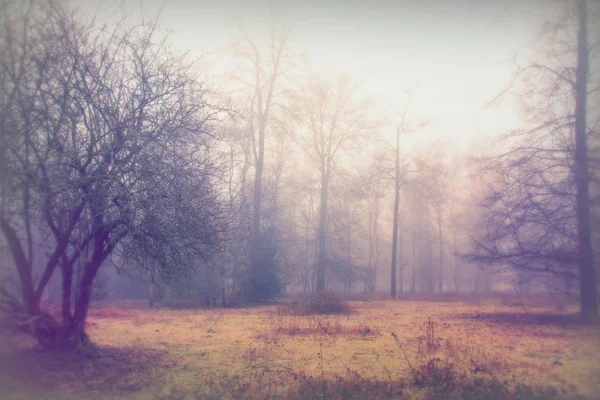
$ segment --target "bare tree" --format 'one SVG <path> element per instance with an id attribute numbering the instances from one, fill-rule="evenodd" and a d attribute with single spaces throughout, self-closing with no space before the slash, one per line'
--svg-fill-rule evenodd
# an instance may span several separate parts
<path id="1" fill-rule="evenodd" d="M 565 282 L 580 281 L 581 315 L 587 319 L 598 315 L 596 274 L 591 243 L 591 222 L 589 184 L 590 176 L 587 140 L 598 120 L 590 124 L 586 117 L 590 110 L 587 100 L 591 94 L 598 90 L 598 81 L 593 79 L 589 66 L 592 49 L 598 42 L 588 43 L 588 14 L 596 15 L 599 9 L 587 10 L 585 0 L 566 4 L 560 22 L 549 24 L 540 40 L 544 51 L 539 57 L 542 62 L 535 62 L 518 69 L 513 82 L 521 82 L 523 89 L 519 92 L 530 127 L 507 135 L 511 149 L 500 156 L 482 160 L 489 171 L 493 171 L 493 183 L 483 205 L 486 211 L 482 217 L 474 242 L 476 251 L 470 258 L 474 261 L 498 266 L 502 269 L 518 269 L 530 275 L 544 278 L 548 284 L 553 278 Z"/>
<path id="2" fill-rule="evenodd" d="M 380 252 L 380 235 L 379 231 L 381 204 L 380 204 L 384 193 L 383 182 L 383 173 L 385 169 L 383 165 L 383 159 L 376 156 L 369 172 L 368 181 L 366 187 L 368 191 L 367 197 L 369 246 L 368 257 L 367 287 L 369 292 L 375 293 L 377 285 L 377 275 L 379 263 L 381 257 Z"/>
<path id="3" fill-rule="evenodd" d="M 258 255 L 260 244 L 260 231 L 263 185 L 263 172 L 265 161 L 265 147 L 266 133 L 272 119 L 273 109 L 276 103 L 276 98 L 280 93 L 279 87 L 283 76 L 284 64 L 289 56 L 288 44 L 292 26 L 274 22 L 271 28 L 268 47 L 268 55 L 264 55 L 259 46 L 243 26 L 241 30 L 243 38 L 237 47 L 236 52 L 243 57 L 245 62 L 249 67 L 248 78 L 239 76 L 239 80 L 245 84 L 249 90 L 249 97 L 246 115 L 251 131 L 252 152 L 254 163 L 254 171 L 253 208 L 251 228 L 250 261 L 250 274 L 255 280 L 260 273 L 260 261 Z"/>
<path id="4" fill-rule="evenodd" d="M 401 135 L 411 131 L 416 127 L 411 127 L 407 120 L 407 114 L 413 95 L 410 93 L 405 108 L 401 116 L 401 121 L 396 127 L 395 146 L 390 146 L 394 152 L 394 165 L 392 177 L 394 184 L 394 197 L 393 220 L 392 246 L 391 267 L 391 297 L 396 300 L 397 294 L 396 282 L 397 276 L 398 247 L 399 245 L 399 217 L 400 191 L 401 187 L 405 182 L 405 177 L 407 173 L 407 168 L 413 160 L 410 160 L 401 167 L 401 158 L 400 139 Z M 425 125 L 421 122 L 421 126 Z"/>
<path id="5" fill-rule="evenodd" d="M 208 93 L 189 73 L 191 66 L 184 57 L 170 52 L 162 39 L 156 43 L 155 24 L 135 28 L 98 26 L 57 3 L 29 3 L 23 15 L 15 1 L 6 7 L 2 29 L 9 41 L 19 37 L 2 54 L 2 77 L 3 97 L 16 99 L 2 102 L 2 137 L 7 146 L 2 148 L 3 168 L 11 172 L 11 179 L 2 183 L 2 210 L 0 224 L 19 277 L 21 300 L 6 290 L 2 291 L 2 304 L 14 327 L 33 334 L 44 347 L 87 346 L 85 323 L 95 278 L 103 263 L 120 248 L 136 249 L 136 253 L 124 252 L 167 280 L 192 270 L 199 257 L 208 257 L 218 246 L 218 199 L 211 186 L 216 171 L 207 154 L 212 134 L 211 122 L 219 111 L 211 107 L 207 100 Z M 41 294 L 58 267 L 63 277 L 62 325 L 40 308 Z M 49 233 L 48 247 L 42 256 L 33 239 L 33 229 Z M 45 265 L 35 286 L 32 267 L 36 255 L 44 258 Z M 74 281 L 77 265 L 81 266 L 78 279 Z M 72 288 L 77 292 L 73 303 L 71 294 Z"/>
<path id="6" fill-rule="evenodd" d="M 327 239 L 328 219 L 328 199 L 330 186 L 337 160 L 346 152 L 358 147 L 368 129 L 366 114 L 368 110 L 368 103 L 356 99 L 356 89 L 347 78 L 340 77 L 330 84 L 320 79 L 315 79 L 302 87 L 291 110 L 296 119 L 301 123 L 305 131 L 298 134 L 296 140 L 309 157 L 310 161 L 316 164 L 320 180 L 317 270 L 316 291 L 321 292 L 326 290 Z"/>
<path id="7" fill-rule="evenodd" d="M 448 201 L 448 177 L 447 166 L 442 162 L 437 162 L 429 167 L 429 179 L 426 185 L 428 193 L 431 199 L 435 221 L 438 233 L 439 247 L 439 265 L 437 277 L 438 281 L 438 292 L 443 294 L 444 282 L 444 220 L 446 216 Z"/>
<path id="8" fill-rule="evenodd" d="M 577 43 L 577 64 L 575 82 L 575 144 L 574 167 L 576 186 L 577 234 L 579 253 L 579 271 L 581 282 L 581 313 L 584 318 L 598 318 L 598 298 L 597 277 L 591 240 L 591 223 L 589 183 L 590 177 L 589 173 L 586 117 L 587 109 L 586 105 L 588 94 L 587 84 L 589 71 L 588 19 L 586 0 L 577 0 L 579 28 Z"/>

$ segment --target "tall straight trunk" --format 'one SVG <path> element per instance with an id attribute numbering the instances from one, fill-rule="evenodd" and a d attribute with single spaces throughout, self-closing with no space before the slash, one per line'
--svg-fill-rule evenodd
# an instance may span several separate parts
<path id="1" fill-rule="evenodd" d="M 399 147 L 400 129 L 397 129 L 396 140 L 395 169 L 394 184 L 394 203 L 393 226 L 392 249 L 391 272 L 391 295 L 392 299 L 396 299 L 397 295 L 396 290 L 397 250 L 398 244 L 398 222 L 400 186 Z"/>
<path id="2" fill-rule="evenodd" d="M 310 248 L 309 245 L 309 224 L 307 220 L 306 224 L 305 229 L 304 263 L 305 271 L 303 279 L 303 293 L 307 295 L 310 291 L 309 279 L 311 281 L 311 275 L 310 271 L 309 258 L 310 260 L 309 253 Z M 310 215 L 312 216 L 312 212 Z"/>
<path id="3" fill-rule="evenodd" d="M 347 239 L 346 237 L 348 249 L 347 254 L 347 259 L 346 261 L 349 267 L 352 265 L 351 248 L 351 226 L 352 224 L 350 223 L 351 217 L 351 213 L 348 211 L 349 222 L 347 228 L 347 233 L 346 231 Z M 346 289 L 349 294 L 351 292 L 352 284 L 352 276 L 350 275 L 347 282 L 348 286 Z"/>
<path id="4" fill-rule="evenodd" d="M 434 293 L 434 283 L 433 260 L 433 251 L 431 243 L 432 242 L 431 237 L 431 228 L 428 222 L 427 227 L 427 248 L 428 254 L 427 252 L 428 260 L 428 293 Z"/>
<path id="5" fill-rule="evenodd" d="M 373 236 L 373 217 L 370 209 L 369 211 L 368 217 L 369 231 L 369 237 L 368 258 L 367 275 L 365 283 L 365 292 L 369 292 L 371 291 L 373 276 L 373 261 L 374 257 L 373 248 L 374 248 L 373 241 L 374 241 Z"/>
<path id="6" fill-rule="evenodd" d="M 226 290 L 225 272 L 223 268 L 220 271 L 220 294 L 221 306 L 224 307 L 227 305 Z"/>
<path id="7" fill-rule="evenodd" d="M 317 269 L 317 275 L 316 292 L 324 292 L 326 289 L 326 244 L 327 220 L 327 209 L 328 187 L 328 169 L 323 162 L 321 169 L 321 180 L 320 203 L 320 210 L 318 234 L 318 246 Z"/>
<path id="8" fill-rule="evenodd" d="M 402 244 L 404 228 L 404 224 L 399 227 L 398 241 L 397 245 L 399 250 L 398 249 L 397 255 L 399 268 L 397 268 L 398 270 L 398 286 L 399 292 L 402 296 L 403 290 L 403 274 L 404 266 L 403 266 L 401 261 L 402 251 Z"/>
<path id="9" fill-rule="evenodd" d="M 579 25 L 578 42 L 578 63 L 576 72 L 575 95 L 575 158 L 574 156 L 576 187 L 577 191 L 576 198 L 579 257 L 581 304 L 581 314 L 584 319 L 596 318 L 598 314 L 598 303 L 596 273 L 594 264 L 591 237 L 591 220 L 590 209 L 588 152 L 586 138 L 586 118 L 587 84 L 589 64 L 589 51 L 587 41 L 587 13 L 585 0 L 578 0 Z"/>
<path id="10" fill-rule="evenodd" d="M 377 284 L 377 274 L 379 258 L 379 252 L 378 229 L 378 219 L 379 211 L 377 201 L 378 201 L 376 198 L 375 210 L 375 214 L 373 224 L 373 229 L 374 251 L 374 255 L 372 275 L 371 289 L 371 293 L 375 293 Z"/>
<path id="11" fill-rule="evenodd" d="M 483 271 L 484 285 L 484 290 L 486 294 L 492 293 L 491 292 L 491 279 L 490 274 L 489 274 L 485 271 Z"/>
<path id="12" fill-rule="evenodd" d="M 270 120 L 270 111 L 274 94 L 275 87 L 279 74 L 280 65 L 285 55 L 285 50 L 287 46 L 287 36 L 289 32 L 288 30 L 279 37 L 279 43 L 274 42 L 275 36 L 272 37 L 273 41 L 271 42 L 272 72 L 266 83 L 267 96 L 264 96 L 263 89 L 262 78 L 264 71 L 261 63 L 259 54 L 256 46 L 248 39 L 255 52 L 256 58 L 252 59 L 255 69 L 255 86 L 254 86 L 256 102 L 258 122 L 258 148 L 254 147 L 255 163 L 255 173 L 253 203 L 253 212 L 251 228 L 251 248 L 250 253 L 251 269 L 251 273 L 254 277 L 258 276 L 262 267 L 260 264 L 259 250 L 261 238 L 260 235 L 260 226 L 262 199 L 262 183 L 265 152 L 265 140 L 266 128 Z"/>
<path id="13" fill-rule="evenodd" d="M 417 262 L 416 255 L 416 238 L 417 234 L 416 225 L 416 208 L 414 194 L 413 192 L 413 202 L 412 207 L 413 205 L 412 220 L 412 263 L 411 286 L 411 294 L 415 295 L 416 277 Z"/>
<path id="14" fill-rule="evenodd" d="M 241 293 L 240 289 L 241 285 L 240 267 L 243 262 L 242 260 L 243 256 L 245 237 L 245 230 L 247 219 L 246 203 L 247 199 L 247 175 L 249 167 L 249 153 L 248 149 L 244 149 L 244 166 L 242 169 L 240 193 L 239 224 L 235 233 L 236 238 L 232 276 L 233 280 L 232 285 L 232 297 L 240 297 Z M 251 242 L 250 245 L 252 250 L 254 243 Z"/>
<path id="15" fill-rule="evenodd" d="M 253 210 L 251 230 L 251 272 L 255 277 L 259 272 L 260 267 L 259 263 L 260 229 L 261 208 L 262 200 L 262 181 L 264 161 L 265 143 L 265 127 L 262 121 L 260 122 L 258 142 L 259 143 L 257 156 L 255 162 L 255 172 L 253 198 Z"/>
<path id="16" fill-rule="evenodd" d="M 440 243 L 439 248 L 439 252 L 440 264 L 438 279 L 438 291 L 441 295 L 443 292 L 444 268 L 444 250 L 443 235 L 442 224 L 439 220 L 438 229 L 438 234 Z"/>
<path id="17" fill-rule="evenodd" d="M 154 295 L 155 290 L 155 286 L 153 282 L 150 282 L 149 287 L 149 306 L 151 309 L 154 305 L 155 299 L 155 293 Z M 64 302 L 64 297 L 63 300 Z"/>
<path id="18" fill-rule="evenodd" d="M 452 227 L 453 243 L 453 267 L 454 293 L 458 293 L 459 290 L 458 285 L 458 267 L 456 237 L 456 231 L 455 220 L 453 216 L 451 222 L 452 224 L 451 229 Z"/>

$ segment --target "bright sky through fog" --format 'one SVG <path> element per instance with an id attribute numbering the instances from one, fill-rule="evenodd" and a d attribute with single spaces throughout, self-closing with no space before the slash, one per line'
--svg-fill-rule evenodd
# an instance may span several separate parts
<path id="1" fill-rule="evenodd" d="M 211 63 L 214 75 L 229 67 L 221 61 L 229 59 L 226 51 L 236 32 L 236 18 L 245 21 L 251 33 L 266 33 L 273 15 L 286 15 L 295 27 L 292 51 L 305 53 L 313 70 L 324 74 L 347 73 L 357 81 L 366 95 L 375 96 L 380 107 L 391 116 L 403 110 L 406 99 L 401 90 L 417 88 L 408 116 L 429 120 L 429 126 L 405 141 L 407 145 L 414 140 L 421 143 L 438 139 L 457 142 L 463 149 L 484 137 L 516 126 L 519 122 L 517 109 L 510 100 L 498 107 L 485 109 L 484 105 L 509 83 L 514 67 L 511 57 L 530 48 L 542 18 L 539 2 L 510 0 L 471 1 L 461 0 L 370 1 L 314 0 L 303 1 L 181 0 L 110 0 L 100 3 L 96 0 L 77 0 L 83 9 L 99 13 L 121 6 L 131 15 L 139 15 L 141 8 L 147 18 L 154 15 L 162 7 L 160 24 L 163 29 L 172 30 L 171 43 L 183 50 L 193 49 L 199 55 L 205 53 L 217 61 Z"/>

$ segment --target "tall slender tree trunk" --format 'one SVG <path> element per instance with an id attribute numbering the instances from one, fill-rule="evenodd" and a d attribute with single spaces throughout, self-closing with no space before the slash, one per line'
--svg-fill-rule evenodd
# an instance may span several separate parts
<path id="1" fill-rule="evenodd" d="M 323 162 L 321 168 L 321 180 L 320 203 L 319 228 L 318 229 L 318 247 L 316 292 L 324 292 L 326 289 L 326 246 L 327 218 L 328 180 L 329 176 L 328 169 Z"/>
<path id="2" fill-rule="evenodd" d="M 416 251 L 417 234 L 416 221 L 416 211 L 415 196 L 413 191 L 413 200 L 412 205 L 413 209 L 412 212 L 412 263 L 411 286 L 411 294 L 415 295 L 416 277 L 417 264 Z"/>
<path id="3" fill-rule="evenodd" d="M 241 283 L 240 268 L 243 262 L 244 252 L 244 248 L 248 245 L 245 238 L 245 229 L 247 229 L 247 213 L 246 209 L 247 193 L 247 175 L 250 164 L 249 161 L 249 151 L 246 147 L 244 150 L 244 162 L 241 175 L 240 196 L 239 206 L 234 205 L 232 195 L 231 210 L 232 213 L 237 213 L 238 217 L 238 224 L 235 228 L 234 232 L 235 236 L 233 259 L 231 297 L 238 298 L 241 294 Z M 231 167 L 233 170 L 234 162 L 233 153 L 232 151 Z M 249 244 L 253 247 L 253 242 Z"/>
<path id="4" fill-rule="evenodd" d="M 575 175 L 577 192 L 576 197 L 580 277 L 581 281 L 581 314 L 584 319 L 597 318 L 598 314 L 598 303 L 597 284 L 591 239 L 591 222 L 589 184 L 590 178 L 589 174 L 586 123 L 587 81 L 589 73 L 589 51 L 587 41 L 587 13 L 585 0 L 578 0 L 579 25 L 578 44 L 578 63 L 576 72 L 575 95 Z"/>
<path id="5" fill-rule="evenodd" d="M 310 287 L 309 282 L 311 279 L 310 263 L 309 262 L 310 259 L 309 254 L 310 247 L 309 246 L 309 226 L 308 219 L 305 226 L 304 259 L 304 263 L 303 286 L 303 293 L 307 295 L 310 291 Z M 311 201 L 312 204 L 312 198 Z M 311 215 L 312 217 L 312 212 Z"/>
<path id="6" fill-rule="evenodd" d="M 397 261 L 399 266 L 398 271 L 398 289 L 400 294 L 402 295 L 404 288 L 404 283 L 403 276 L 404 266 L 401 259 L 402 257 L 402 244 L 404 229 L 404 224 L 399 226 L 398 243 L 397 242 L 398 249 L 397 256 L 398 260 Z"/>
<path id="7" fill-rule="evenodd" d="M 393 226 L 392 249 L 391 272 L 391 295 L 392 299 L 396 299 L 397 295 L 396 290 L 396 281 L 398 236 L 398 229 L 400 186 L 399 148 L 400 130 L 397 128 L 396 140 L 396 144 L 394 186 L 394 203 Z"/>
<path id="8" fill-rule="evenodd" d="M 458 283 L 458 258 L 457 254 L 456 233 L 456 226 L 455 222 L 454 213 L 452 216 L 451 224 L 453 239 L 453 274 L 454 288 L 454 292 L 457 293 L 459 292 Z"/>
<path id="9" fill-rule="evenodd" d="M 224 307 L 227 305 L 226 290 L 225 272 L 223 268 L 220 271 L 220 290 L 221 306 Z"/>
<path id="10" fill-rule="evenodd" d="M 440 243 L 439 246 L 439 253 L 440 263 L 438 279 L 438 291 L 441 295 L 443 293 L 444 273 L 444 250 L 443 235 L 442 224 L 439 220 L 438 229 L 438 234 Z"/>
<path id="11" fill-rule="evenodd" d="M 258 141 L 259 143 L 257 155 L 255 162 L 255 172 L 253 198 L 253 210 L 251 230 L 251 273 L 254 277 L 258 276 L 260 268 L 259 261 L 260 233 L 261 206 L 262 204 L 262 179 L 264 162 L 265 140 L 265 128 L 263 123 L 261 120 L 259 128 L 259 134 Z"/>
<path id="12" fill-rule="evenodd" d="M 427 223 L 427 246 L 428 268 L 428 293 L 433 293 L 435 285 L 434 282 L 433 259 L 433 253 L 431 233 L 431 228 L 429 223 Z M 427 219 L 429 222 L 429 214 Z M 427 209 L 427 215 L 429 212 Z"/>
<path id="13" fill-rule="evenodd" d="M 371 291 L 374 270 L 373 269 L 374 249 L 373 226 L 373 218 L 371 210 L 369 210 L 368 218 L 369 230 L 369 240 L 368 255 L 368 259 L 367 274 L 365 282 L 365 293 Z"/>
<path id="14" fill-rule="evenodd" d="M 152 282 L 150 282 L 149 287 L 149 306 L 151 309 L 154 305 L 155 299 L 155 284 Z M 63 301 L 65 300 L 63 296 Z M 64 315 L 63 318 L 64 320 Z"/>
<path id="15" fill-rule="evenodd" d="M 375 212 L 373 224 L 374 255 L 372 275 L 371 289 L 371 293 L 375 293 L 377 285 L 377 280 L 378 264 L 380 256 L 379 249 L 378 223 L 379 210 L 378 199 L 375 199 Z"/>

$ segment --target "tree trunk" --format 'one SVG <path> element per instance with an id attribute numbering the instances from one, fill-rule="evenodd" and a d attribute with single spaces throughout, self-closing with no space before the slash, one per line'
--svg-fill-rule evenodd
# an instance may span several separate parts
<path id="1" fill-rule="evenodd" d="M 589 176 L 586 122 L 587 82 L 589 71 L 589 51 L 587 41 L 587 25 L 586 0 L 578 0 L 579 25 L 578 42 L 578 63 L 576 72 L 575 95 L 575 153 L 574 158 L 576 186 L 577 191 L 576 198 L 576 205 L 579 257 L 581 304 L 581 314 L 584 319 L 597 318 L 598 314 L 598 303 L 596 273 L 594 264 L 591 240 L 591 225 L 589 186 Z"/>
<path id="2" fill-rule="evenodd" d="M 220 290 L 221 306 L 224 307 L 227 305 L 226 300 L 226 283 L 225 279 L 224 272 L 222 269 L 220 272 Z"/>
<path id="3" fill-rule="evenodd" d="M 440 265 L 438 279 L 438 291 L 441 295 L 443 292 L 444 268 L 444 249 L 442 224 L 440 220 L 439 222 L 438 227 L 438 234 L 440 242 L 439 249 Z"/>
<path id="4" fill-rule="evenodd" d="M 392 249 L 391 272 L 391 295 L 392 299 L 396 299 L 397 296 L 396 291 L 396 280 L 398 236 L 398 220 L 400 192 L 400 182 L 399 151 L 399 142 L 400 132 L 397 128 L 396 140 L 395 169 L 394 203 L 393 226 Z"/>
<path id="5" fill-rule="evenodd" d="M 452 225 L 453 245 L 453 268 L 454 292 L 457 293 L 459 292 L 458 277 L 458 267 L 456 237 L 456 231 L 455 220 L 453 216 L 451 221 Z"/>
<path id="6" fill-rule="evenodd" d="M 414 199 L 414 192 L 413 195 L 413 202 L 412 207 L 413 205 L 412 220 L 412 263 L 411 286 L 411 294 L 415 294 L 417 261 L 416 256 L 416 238 L 417 234 L 416 227 L 416 207 Z"/>
<path id="7" fill-rule="evenodd" d="M 23 305 L 27 313 L 33 316 L 39 314 L 39 303 L 36 299 L 32 276 L 32 271 L 31 266 L 15 230 L 13 228 L 10 223 L 2 218 L 0 221 L 0 225 L 12 256 L 19 276 Z"/>
<path id="8" fill-rule="evenodd" d="M 154 290 L 155 292 L 155 286 L 153 282 L 150 282 L 149 287 L 149 306 L 151 309 L 154 305 L 155 297 Z"/>
<path id="9" fill-rule="evenodd" d="M 91 259 L 85 264 L 83 276 L 79 284 L 77 300 L 75 304 L 71 325 L 66 327 L 66 332 L 65 339 L 71 338 L 74 347 L 81 350 L 88 349 L 91 343 L 85 331 L 85 327 L 92 293 L 93 283 L 97 273 L 107 253 L 103 252 L 103 244 L 105 239 L 99 233 L 99 243 L 95 243 L 95 248 Z"/>
<path id="10" fill-rule="evenodd" d="M 62 280 L 62 293 L 61 310 L 63 325 L 66 325 L 70 323 L 72 318 L 71 307 L 72 282 L 73 274 L 73 262 L 69 263 L 67 259 L 66 254 L 63 254 L 63 265 L 61 266 Z"/>
<path id="11" fill-rule="evenodd" d="M 398 287 L 400 295 L 402 295 L 404 289 L 403 284 L 404 283 L 403 276 L 404 266 L 401 261 L 402 253 L 402 244 L 404 228 L 404 224 L 399 227 L 398 241 L 397 245 L 399 250 L 398 251 L 397 255 L 399 268 L 398 269 Z"/>
<path id="12" fill-rule="evenodd" d="M 428 224 L 427 230 L 428 256 L 428 293 L 433 293 L 435 285 L 434 282 L 433 259 L 433 252 L 431 236 L 431 230 Z"/>
<path id="13" fill-rule="evenodd" d="M 89 343 L 89 339 L 85 333 L 85 324 L 93 280 L 98 268 L 93 264 L 79 286 L 78 302 L 75 308 L 75 313 L 71 317 L 70 306 L 72 275 L 72 264 L 65 263 L 66 268 L 63 269 L 63 297 L 61 307 L 63 322 L 62 326 L 53 316 L 39 310 L 40 297 L 33 288 L 33 281 L 31 277 L 31 268 L 15 232 L 6 220 L 0 220 L 0 224 L 16 265 L 19 275 L 23 299 L 23 308 L 19 317 L 23 321 L 18 325 L 17 330 L 31 335 L 46 349 L 80 348 L 82 342 Z M 38 288 L 39 292 L 43 290 L 42 283 Z"/>
<path id="14" fill-rule="evenodd" d="M 373 266 L 374 252 L 373 250 L 374 246 L 373 241 L 374 243 L 373 232 L 373 215 L 370 209 L 368 215 L 369 236 L 368 259 L 368 263 L 366 277 L 365 289 L 365 293 L 370 292 L 372 287 L 373 273 Z"/>
<path id="15" fill-rule="evenodd" d="M 327 208 L 328 186 L 328 173 L 323 163 L 321 170 L 321 182 L 320 205 L 320 212 L 318 236 L 318 248 L 317 271 L 317 277 L 316 292 L 324 292 L 326 289 L 326 242 L 327 220 Z"/>
<path id="16" fill-rule="evenodd" d="M 371 293 L 375 293 L 377 285 L 377 279 L 378 265 L 380 257 L 379 248 L 378 223 L 379 209 L 378 200 L 376 197 L 375 202 L 375 212 L 373 224 L 374 253 L 373 268 L 372 274 Z"/>
<path id="17" fill-rule="evenodd" d="M 264 134 L 264 129 L 261 123 L 259 130 L 259 144 L 257 157 L 255 161 L 255 175 L 254 184 L 253 207 L 252 223 L 251 230 L 251 275 L 256 278 L 259 274 L 259 270 L 261 267 L 259 263 L 260 229 L 261 208 L 262 198 L 262 177 L 264 161 L 264 145 L 265 141 Z"/>

